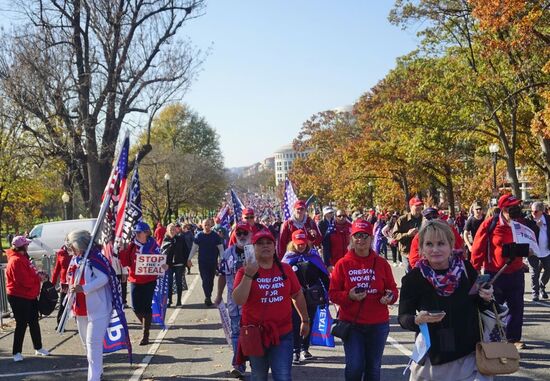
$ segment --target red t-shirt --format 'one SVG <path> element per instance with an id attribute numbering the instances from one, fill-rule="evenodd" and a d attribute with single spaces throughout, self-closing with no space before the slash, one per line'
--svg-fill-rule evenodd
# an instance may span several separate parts
<path id="1" fill-rule="evenodd" d="M 281 264 L 287 277 L 284 281 L 281 272 L 278 266 L 274 263 L 271 269 L 264 269 L 260 267 L 258 270 L 259 275 L 257 279 L 253 280 L 248 298 L 242 309 L 242 325 L 257 324 L 264 322 L 274 323 L 278 328 L 280 336 L 292 331 L 292 296 L 302 289 L 295 274 L 289 265 L 285 263 Z M 244 276 L 244 269 L 242 266 L 235 275 L 234 288 L 239 285 Z"/>
<path id="2" fill-rule="evenodd" d="M 380 298 L 385 295 L 385 290 L 391 290 L 393 294 L 392 304 L 396 302 L 398 297 L 398 291 L 391 268 L 387 261 L 371 250 L 370 254 L 366 257 L 360 257 L 352 250 L 347 252 L 345 256 L 337 262 L 334 270 L 331 275 L 329 294 L 331 301 L 340 306 L 339 313 L 339 319 L 346 321 L 361 324 L 376 324 L 389 322 L 389 312 L 387 306 L 379 302 Z M 358 286 L 366 289 L 367 295 L 363 302 L 349 300 L 349 293 L 352 288 Z"/>

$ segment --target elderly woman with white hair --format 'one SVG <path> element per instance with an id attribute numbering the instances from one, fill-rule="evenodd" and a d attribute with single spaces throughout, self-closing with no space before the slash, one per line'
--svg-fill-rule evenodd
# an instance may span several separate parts
<path id="1" fill-rule="evenodd" d="M 93 245 L 83 266 L 82 263 L 84 255 L 90 243 L 91 235 L 87 230 L 77 230 L 69 233 L 66 239 L 66 249 L 73 256 L 69 265 L 67 275 L 69 282 L 69 289 L 76 294 L 72 308 L 72 312 L 76 319 L 79 335 L 85 347 L 88 361 L 88 381 L 97 381 L 101 379 L 103 368 L 103 339 L 107 330 L 112 311 L 112 295 L 109 280 L 110 267 L 107 260 L 102 254 L 98 247 Z M 74 284 L 78 276 L 80 276 L 79 284 Z"/>

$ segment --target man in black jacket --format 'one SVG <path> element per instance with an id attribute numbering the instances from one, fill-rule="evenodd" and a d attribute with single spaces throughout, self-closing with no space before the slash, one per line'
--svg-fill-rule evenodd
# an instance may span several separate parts
<path id="1" fill-rule="evenodd" d="M 176 306 L 178 307 L 182 305 L 181 302 L 182 294 L 183 290 L 184 272 L 190 252 L 190 249 L 187 245 L 186 240 L 179 223 L 175 223 L 175 235 L 170 239 L 171 243 L 167 252 L 167 263 L 170 268 L 169 285 L 168 296 L 169 294 L 168 306 L 172 305 L 173 282 L 174 283 L 173 279 L 175 278 L 177 299 Z M 169 238 L 168 235 L 165 240 Z M 165 246 L 163 243 L 163 249 Z"/>

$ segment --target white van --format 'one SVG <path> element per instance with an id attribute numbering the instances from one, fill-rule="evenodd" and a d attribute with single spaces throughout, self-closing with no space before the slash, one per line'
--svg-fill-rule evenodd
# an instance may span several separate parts
<path id="1" fill-rule="evenodd" d="M 74 230 L 81 230 L 83 229 L 92 232 L 96 219 L 92 218 L 90 219 L 84 219 L 66 220 L 53 222 L 43 223 L 35 226 L 31 231 L 28 238 L 32 240 L 28 248 L 28 254 L 33 258 L 42 258 L 44 255 L 49 256 L 54 255 L 62 246 L 68 233 Z"/>

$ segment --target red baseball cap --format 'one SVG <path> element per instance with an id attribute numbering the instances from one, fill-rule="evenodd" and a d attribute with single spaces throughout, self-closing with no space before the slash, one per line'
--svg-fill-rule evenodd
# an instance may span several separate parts
<path id="1" fill-rule="evenodd" d="M 517 198 L 510 194 L 505 194 L 500 197 L 498 201 L 498 207 L 501 208 L 514 206 L 518 205 L 522 203 L 522 200 Z"/>
<path id="2" fill-rule="evenodd" d="M 243 217 L 245 215 L 254 215 L 255 213 L 253 208 L 244 208 L 242 212 Z"/>
<path id="3" fill-rule="evenodd" d="M 235 231 L 242 230 L 244 230 L 248 232 L 250 232 L 252 231 L 251 226 L 247 223 L 243 221 L 240 221 L 236 224 Z"/>
<path id="4" fill-rule="evenodd" d="M 297 200 L 294 204 L 294 209 L 301 208 L 306 208 L 306 204 L 305 201 L 301 200 Z"/>
<path id="5" fill-rule="evenodd" d="M 365 233 L 366 233 L 371 236 L 373 235 L 373 228 L 371 224 L 367 221 L 363 219 L 359 218 L 352 223 L 351 235 L 353 235 L 360 232 Z"/>
<path id="6" fill-rule="evenodd" d="M 271 241 L 275 243 L 275 239 L 269 230 L 263 229 L 254 234 L 252 238 L 252 244 L 256 244 L 258 240 L 262 239 L 263 238 L 267 238 L 271 240 Z"/>
<path id="7" fill-rule="evenodd" d="M 424 205 L 423 201 L 418 197 L 414 197 L 409 200 L 409 206 L 420 206 Z"/>
<path id="8" fill-rule="evenodd" d="M 305 244 L 309 243 L 308 242 L 307 236 L 304 230 L 299 229 L 299 230 L 294 231 L 292 234 L 292 242 L 296 245 Z"/>

